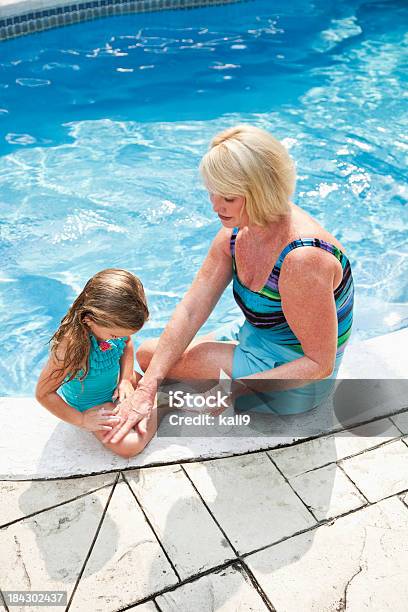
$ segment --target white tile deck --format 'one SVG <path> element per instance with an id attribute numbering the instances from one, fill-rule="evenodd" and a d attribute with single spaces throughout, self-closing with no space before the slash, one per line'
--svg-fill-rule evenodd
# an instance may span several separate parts
<path id="1" fill-rule="evenodd" d="M 152 594 L 178 582 L 176 575 L 126 483 L 121 480 L 115 488 L 94 547 L 88 560 L 81 580 L 72 602 L 71 611 L 82 612 L 87 609 L 96 612 L 111 612 L 141 600 Z"/>
<path id="2" fill-rule="evenodd" d="M 112 485 L 116 479 L 117 474 L 103 474 L 83 478 L 47 481 L 0 481 L 0 526 L 23 517 L 56 505 L 61 504 L 107 485 Z"/>
<path id="3" fill-rule="evenodd" d="M 135 612 L 158 612 L 158 610 L 154 603 L 155 602 L 150 601 L 143 604 L 140 604 L 136 606 L 129 608 L 129 610 L 131 610 Z"/>
<path id="4" fill-rule="evenodd" d="M 221 564 L 230 559 L 235 558 L 234 552 L 202 502 L 196 491 L 180 466 L 167 466 L 156 468 L 149 468 L 128 472 L 124 475 L 151 522 L 152 526 L 173 563 L 181 579 L 185 578 Z"/>
<path id="5" fill-rule="evenodd" d="M 408 489 L 408 448 L 400 439 L 386 444 L 376 449 L 370 450 L 360 455 L 340 462 L 339 464 L 346 473 L 366 497 L 371 502 L 377 501 L 383 498 Z"/>
<path id="6" fill-rule="evenodd" d="M 398 498 L 391 498 L 373 506 L 355 512 L 333 522 L 292 538 L 246 558 L 247 563 L 271 602 L 279 612 L 298 612 L 302 610 L 309 612 L 332 612 L 346 610 L 352 612 L 406 612 L 408 599 L 408 583 L 405 578 L 408 565 L 408 510 Z"/>
<path id="7" fill-rule="evenodd" d="M 367 500 L 360 494 L 358 490 L 336 464 L 330 464 L 330 465 L 305 473 L 290 479 L 290 484 L 319 521 L 337 516 L 367 504 Z"/>
<path id="8" fill-rule="evenodd" d="M 185 469 L 213 514 L 238 552 L 245 553 L 279 540 L 314 525 L 315 521 L 311 515 L 264 452 L 249 455 L 199 463 L 186 464 Z"/>
<path id="9" fill-rule="evenodd" d="M 68 592 L 68 598 L 72 591 L 96 532 L 109 496 L 110 488 L 105 488 L 79 499 L 23 520 L 0 531 L 0 583 L 3 591 L 16 590 L 60 590 Z M 104 564 L 112 553 L 108 548 L 104 558 L 100 559 L 100 563 Z M 27 608 L 13 607 L 13 612 Z M 48 608 L 61 611 L 60 607 Z M 44 610 L 39 607 L 30 610 Z"/>
<path id="10" fill-rule="evenodd" d="M 205 576 L 194 582 L 189 583 L 161 596 L 157 597 L 157 602 L 162 612 L 256 612 L 266 612 L 267 608 L 258 593 L 248 579 L 241 571 L 231 568 L 227 568 L 222 571 Z"/>
<path id="11" fill-rule="evenodd" d="M 408 434 L 408 410 L 402 413 L 392 416 L 391 420 L 395 423 L 395 424 L 401 431 L 402 433 L 407 434 Z"/>
<path id="12" fill-rule="evenodd" d="M 269 455 L 286 477 L 290 478 L 346 457 L 351 456 L 390 440 L 401 436 L 400 432 L 390 419 L 382 419 L 341 432 L 336 433 L 329 436 L 325 436 L 285 448 L 268 451 Z"/>

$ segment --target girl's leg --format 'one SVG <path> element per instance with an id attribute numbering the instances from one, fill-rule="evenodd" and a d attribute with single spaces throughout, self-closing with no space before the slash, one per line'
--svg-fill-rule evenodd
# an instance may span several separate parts
<path id="1" fill-rule="evenodd" d="M 143 451 L 143 450 L 155 434 L 162 419 L 166 413 L 173 410 L 160 405 L 159 410 L 156 405 L 155 405 L 147 425 L 147 431 L 142 435 L 137 428 L 132 429 L 120 442 L 113 444 L 109 442 L 103 445 L 116 454 L 122 457 L 127 458 L 133 457 Z M 101 442 L 106 433 L 106 431 L 98 431 L 93 433 Z"/>
<path id="2" fill-rule="evenodd" d="M 212 333 L 192 341 L 180 358 L 174 365 L 167 374 L 167 378 L 184 379 L 209 379 L 218 380 L 220 375 L 220 369 L 224 370 L 228 376 L 231 376 L 234 350 L 238 342 L 214 341 Z M 157 347 L 158 339 L 150 339 L 143 342 L 136 353 L 136 357 L 142 370 L 146 370 Z"/>

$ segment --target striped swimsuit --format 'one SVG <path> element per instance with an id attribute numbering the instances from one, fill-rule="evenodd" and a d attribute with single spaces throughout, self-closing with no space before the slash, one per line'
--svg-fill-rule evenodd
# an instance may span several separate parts
<path id="1" fill-rule="evenodd" d="M 336 377 L 347 342 L 351 333 L 354 289 L 350 263 L 346 255 L 334 245 L 317 238 L 306 238 L 294 240 L 282 250 L 264 287 L 260 291 L 254 292 L 241 283 L 237 273 L 235 259 L 235 243 L 239 228 L 233 228 L 230 242 L 233 270 L 233 292 L 235 300 L 245 316 L 243 325 L 237 322 L 228 328 L 224 328 L 215 336 L 219 340 L 237 340 L 239 344 L 234 351 L 232 378 L 240 378 L 273 368 L 301 357 L 304 353 L 299 341 L 289 326 L 283 313 L 278 286 L 280 271 L 285 257 L 291 250 L 304 246 L 311 246 L 323 249 L 331 253 L 340 261 L 343 271 L 342 281 L 334 292 L 338 325 L 338 337 L 335 367 L 331 378 L 310 383 L 303 387 L 278 393 L 279 399 L 274 402 L 268 401 L 269 409 L 257 410 L 262 412 L 269 411 L 285 414 L 303 412 L 312 408 L 321 402 L 328 389 L 327 381 Z M 244 401 L 244 396 L 238 400 Z"/>

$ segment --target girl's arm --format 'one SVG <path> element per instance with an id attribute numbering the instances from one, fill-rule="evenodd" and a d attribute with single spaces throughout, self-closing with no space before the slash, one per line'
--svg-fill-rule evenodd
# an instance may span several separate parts
<path id="1" fill-rule="evenodd" d="M 126 343 L 123 353 L 120 360 L 120 370 L 119 383 L 124 380 L 130 381 L 132 379 L 134 370 L 134 351 L 133 342 L 131 336 L 129 336 Z"/>
<path id="2" fill-rule="evenodd" d="M 99 405 L 84 412 L 79 411 L 66 403 L 56 392 L 63 382 L 68 372 L 66 371 L 58 372 L 61 362 L 61 355 L 62 349 L 60 349 L 57 355 L 51 354 L 45 366 L 42 371 L 36 387 L 35 396 L 38 402 L 54 415 L 67 423 L 92 431 L 105 430 L 110 430 L 112 425 L 116 425 L 118 421 L 111 410 L 110 406 Z"/>
<path id="3" fill-rule="evenodd" d="M 134 389 L 132 382 L 134 371 L 134 349 L 131 336 L 129 336 L 126 342 L 126 344 L 120 360 L 120 372 L 118 384 L 114 392 L 112 399 L 113 401 L 117 400 L 121 401 L 127 398 L 133 393 Z"/>
<path id="4" fill-rule="evenodd" d="M 67 404 L 56 392 L 63 382 L 68 372 L 64 371 L 56 374 L 60 367 L 60 363 L 58 357 L 51 353 L 47 362 L 41 373 L 36 387 L 35 396 L 38 402 L 57 417 L 66 422 L 80 427 L 82 423 L 82 413 Z"/>

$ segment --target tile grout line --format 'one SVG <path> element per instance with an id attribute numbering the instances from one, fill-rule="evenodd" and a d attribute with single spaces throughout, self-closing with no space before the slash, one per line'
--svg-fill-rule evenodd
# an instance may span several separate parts
<path id="1" fill-rule="evenodd" d="M 247 564 L 244 559 L 240 559 L 242 567 L 242 571 L 246 573 L 251 583 L 260 596 L 268 610 L 271 612 L 277 612 L 276 608 L 275 608 L 258 582 L 252 571 Z"/>
<path id="2" fill-rule="evenodd" d="M 381 442 L 374 446 L 361 450 L 354 454 L 345 456 L 340 459 L 336 457 L 336 459 L 307 470 L 298 474 L 292 475 L 295 477 L 301 475 L 310 473 L 317 470 L 328 466 L 338 462 L 343 461 L 354 458 L 371 451 L 380 448 L 385 445 L 393 443 L 398 440 L 402 440 L 402 436 L 395 437 L 390 439 L 385 441 L 386 442 Z M 271 453 L 279 449 L 265 450 L 264 452 Z"/>
<path id="3" fill-rule="evenodd" d="M 247 566 L 246 558 L 251 555 L 261 552 L 291 538 L 306 532 L 314 530 L 322 526 L 327 525 L 334 524 L 337 519 L 363 510 L 380 502 L 376 502 L 365 507 L 355 509 L 333 518 L 325 520 L 314 526 L 308 529 L 297 532 L 289 536 L 260 548 L 238 556 L 236 559 L 231 559 L 223 564 L 203 571 L 193 575 L 183 580 L 178 584 L 173 585 L 151 594 L 142 599 L 120 608 L 117 612 L 124 612 L 136 606 L 153 600 L 159 596 L 175 590 L 187 584 L 189 584 L 207 575 L 221 571 L 229 567 L 234 567 L 243 564 L 246 572 Z M 399 493 L 388 497 L 398 497 Z M 406 505 L 400 500 L 404 506 Z"/>
<path id="4" fill-rule="evenodd" d="M 199 579 L 212 573 L 217 573 L 229 567 L 235 566 L 239 563 L 239 559 L 231 559 L 220 565 L 208 569 L 188 577 L 179 583 L 165 587 L 159 591 L 152 593 L 145 597 L 119 609 L 115 612 L 123 612 L 137 606 L 152 600 L 160 596 L 173 591 L 187 584 L 194 582 Z M 156 601 L 155 606 L 159 607 Z"/>
<path id="5" fill-rule="evenodd" d="M 399 498 L 404 507 L 404 508 L 408 509 L 408 502 L 406 502 L 400 497 L 399 496 L 400 495 L 402 494 L 398 494 L 398 496 Z"/>
<path id="6" fill-rule="evenodd" d="M 68 476 L 58 476 L 50 478 L 41 478 L 9 479 L 5 479 L 0 477 L 0 483 L 4 483 L 43 482 L 51 483 L 53 482 L 68 481 L 75 480 L 97 476 L 102 476 L 112 474 L 112 484 L 116 477 L 118 471 L 124 468 L 116 468 L 116 469 L 80 474 L 75 474 Z"/>
<path id="7" fill-rule="evenodd" d="M 118 477 L 114 477 L 116 478 L 110 483 L 89 491 L 81 494 L 73 498 L 69 498 L 62 502 L 39 510 L 32 513 L 11 521 L 10 522 L 0 526 L 0 531 L 9 527 L 15 524 L 43 513 L 54 509 L 82 498 L 93 493 L 101 490 L 108 487 L 112 487 L 115 483 Z M 30 481 L 33 482 L 38 482 L 36 481 Z"/>
<path id="8" fill-rule="evenodd" d="M 333 432 L 326 432 L 316 436 L 295 441 L 285 445 L 275 446 L 246 451 L 239 453 L 226 454 L 216 457 L 203 457 L 188 459 L 182 459 L 166 462 L 158 462 L 147 465 L 133 466 L 128 466 L 111 471 L 87 473 L 63 477 L 30 479 L 5 480 L 0 478 L 0 482 L 8 483 L 31 482 L 56 482 L 73 480 L 112 473 L 112 479 L 119 472 L 124 472 L 139 469 L 146 469 L 160 467 L 170 465 L 179 465 L 197 462 L 205 462 L 258 453 L 280 451 L 297 446 L 305 442 L 309 442 L 323 438 L 333 436 L 337 433 L 346 432 L 357 427 L 353 425 L 353 428 L 340 430 Z M 403 432 L 393 423 L 397 429 L 401 432 L 401 436 L 396 436 L 384 442 L 380 442 L 376 445 L 358 452 L 352 455 L 345 456 L 340 460 L 345 460 L 375 449 L 400 439 L 408 434 Z M 362 424 L 367 424 L 392 417 L 380 417 Z M 305 473 L 329 465 L 332 461 L 307 471 Z"/>
<path id="9" fill-rule="evenodd" d="M 233 551 L 236 555 L 238 560 L 241 564 L 243 569 L 247 573 L 250 580 L 253 585 L 270 611 L 271 612 L 275 612 L 275 608 L 274 608 L 264 592 L 262 588 L 257 581 L 255 577 L 249 569 L 240 555 L 231 542 L 226 533 L 217 520 L 213 514 L 205 501 L 191 478 L 181 464 L 180 467 L 184 473 L 199 497 L 206 508 L 212 519 L 218 527 L 220 531 L 223 535 Z"/>
<path id="10" fill-rule="evenodd" d="M 0 587 L 0 603 L 3 605 L 6 612 L 9 612 L 9 608 L 5 600 L 2 589 Z"/>
<path id="11" fill-rule="evenodd" d="M 319 522 L 319 520 L 314 514 L 297 492 L 293 487 L 290 482 L 286 476 L 282 471 L 276 464 L 270 456 L 268 452 L 263 453 L 266 455 L 272 464 L 281 475 L 284 479 L 291 489 L 299 499 L 303 505 L 311 515 L 313 519 L 317 522 Z"/>
<path id="12" fill-rule="evenodd" d="M 179 465 L 188 480 L 191 484 L 193 488 L 196 492 L 202 503 L 208 512 L 210 516 L 230 546 L 237 559 L 239 558 L 239 554 L 235 547 L 232 543 L 224 530 L 219 523 L 211 511 L 208 505 L 200 493 L 195 484 L 189 475 L 184 468 L 182 464 Z"/>
<path id="13" fill-rule="evenodd" d="M 120 472 L 119 472 L 112 486 L 112 489 L 110 493 L 95 533 L 94 537 L 87 553 L 83 564 L 73 588 L 70 598 L 64 612 L 68 612 L 71 605 L 77 589 L 80 582 L 88 561 L 90 557 L 103 524 L 108 508 L 117 484 L 120 476 Z"/>
<path id="14" fill-rule="evenodd" d="M 352 479 L 349 475 L 345 470 L 343 466 L 339 463 L 336 463 L 336 465 L 342 472 L 366 501 L 368 503 L 365 505 L 371 505 L 370 501 L 362 491 Z"/>
<path id="15" fill-rule="evenodd" d="M 281 539 L 249 552 L 242 555 L 242 560 L 249 556 L 265 550 L 299 535 L 315 530 L 323 526 L 332 525 L 339 519 L 340 519 L 357 512 L 363 511 L 381 502 L 386 499 L 389 499 L 393 497 L 398 497 L 404 493 L 408 493 L 408 489 L 395 493 L 394 493 L 381 499 L 363 506 L 359 507 L 333 517 L 319 521 L 317 524 L 307 529 L 301 530 Z"/>
<path id="16" fill-rule="evenodd" d="M 126 484 L 137 503 L 156 539 L 159 545 L 168 561 L 176 576 L 180 584 L 181 578 L 178 572 L 168 554 L 158 536 L 150 520 L 141 503 L 138 499 L 136 495 L 125 476 L 122 472 L 121 474 L 123 480 Z"/>
<path id="17" fill-rule="evenodd" d="M 396 428 L 400 431 L 402 435 L 406 435 L 408 434 L 404 434 L 404 433 L 401 429 L 395 422 L 393 419 L 394 416 L 398 416 L 396 415 L 392 415 L 392 417 L 390 416 L 389 418 L 390 420 Z M 401 414 L 403 413 L 398 413 Z"/>
<path id="18" fill-rule="evenodd" d="M 40 478 L 33 480 L 32 478 L 15 480 L 3 479 L 0 478 L 0 482 L 46 482 L 68 480 L 111 473 L 124 472 L 137 469 L 146 469 L 170 465 L 178 465 L 199 462 L 203 462 L 240 456 L 264 452 L 269 452 L 291 448 L 303 443 L 334 435 L 338 433 L 350 431 L 355 428 L 389 418 L 403 413 L 408 412 L 407 407 L 397 412 L 390 415 L 383 415 L 368 421 L 355 424 L 351 427 L 323 432 L 323 433 L 291 442 L 291 443 L 245 451 L 238 453 L 229 453 L 223 454 L 217 457 L 203 457 L 188 459 L 180 459 L 166 462 L 162 461 L 160 462 L 137 466 L 129 466 L 112 470 L 72 475 L 70 476 L 50 478 Z M 403 437 L 407 435 L 402 432 Z M 244 2 L 245 0 L 239 0 Z"/>
<path id="19" fill-rule="evenodd" d="M 303 443 L 334 435 L 343 432 L 348 432 L 355 428 L 382 420 L 390 418 L 390 415 L 382 415 L 371 420 L 363 421 L 353 425 L 349 428 L 343 428 L 331 430 L 315 435 L 290 442 L 290 443 L 262 448 L 236 453 L 226 453 L 217 457 L 203 457 L 188 459 L 180 459 L 169 462 L 159 462 L 148 465 L 130 466 L 121 469 L 122 472 L 137 469 L 145 469 L 170 465 L 179 465 L 197 462 L 204 462 L 258 453 L 285 449 L 294 447 Z M 393 416 L 407 412 L 408 412 L 408 408 L 405 408 L 399 412 L 393 413 Z M 391 440 L 387 440 L 387 442 L 397 439 L 397 436 Z"/>

